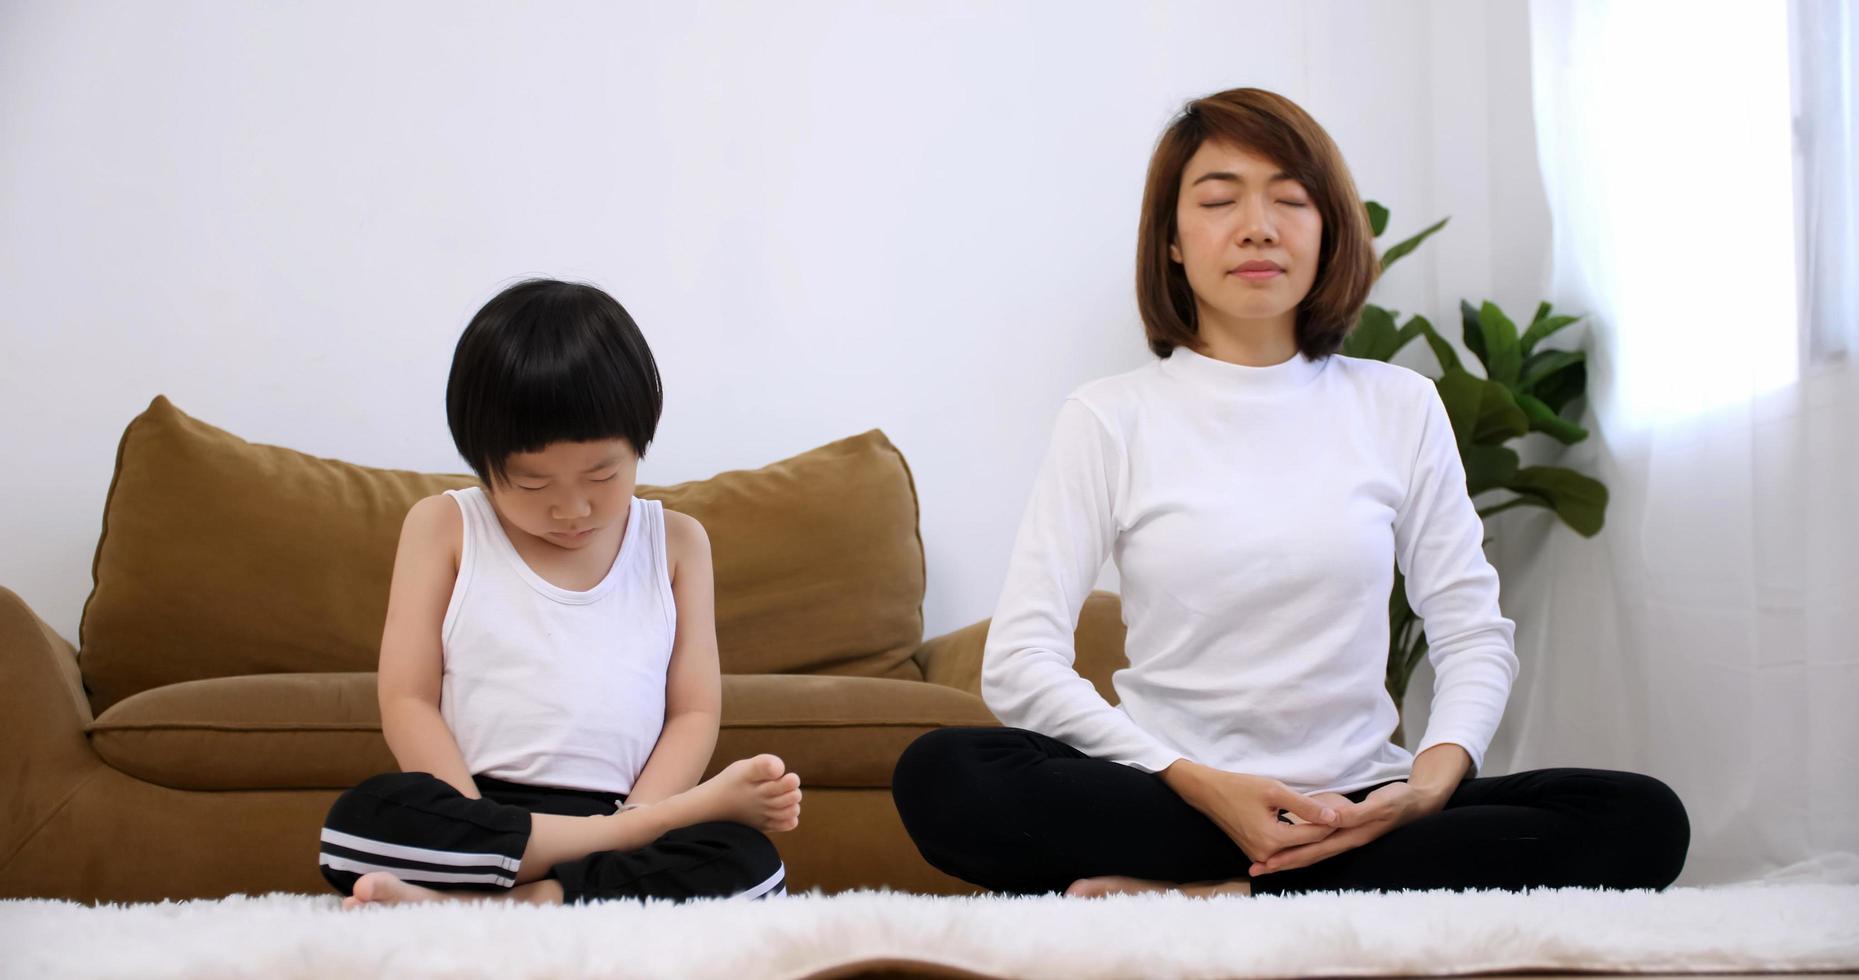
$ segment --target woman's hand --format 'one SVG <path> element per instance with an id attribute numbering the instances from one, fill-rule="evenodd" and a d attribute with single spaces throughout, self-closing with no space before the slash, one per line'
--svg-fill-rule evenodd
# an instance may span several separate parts
<path id="1" fill-rule="evenodd" d="M 1332 834 L 1340 813 L 1333 807 L 1295 792 L 1275 779 L 1222 771 L 1181 758 L 1162 772 L 1162 778 L 1177 794 L 1220 827 L 1255 864 L 1291 849 L 1313 845 Z M 1292 825 L 1279 819 L 1280 811 L 1288 811 L 1306 822 Z"/>
<path id="2" fill-rule="evenodd" d="M 1248 872 L 1251 877 L 1307 866 L 1369 842 L 1404 824 L 1441 808 L 1443 801 L 1424 796 L 1406 782 L 1396 782 L 1378 788 L 1357 804 L 1331 794 L 1320 794 L 1316 799 L 1328 803 L 1336 810 L 1338 817 L 1331 832 L 1314 842 L 1286 848 L 1263 860 L 1256 860 Z"/>
<path id="3" fill-rule="evenodd" d="M 1253 876 L 1303 867 L 1369 842 L 1408 822 L 1442 810 L 1471 768 L 1471 757 L 1461 745 L 1442 741 L 1417 755 L 1408 780 L 1383 786 L 1370 793 L 1359 805 L 1335 794 L 1325 793 L 1313 797 L 1337 810 L 1339 815 L 1334 833 L 1313 844 L 1299 846 L 1254 863 L 1249 874 Z"/>

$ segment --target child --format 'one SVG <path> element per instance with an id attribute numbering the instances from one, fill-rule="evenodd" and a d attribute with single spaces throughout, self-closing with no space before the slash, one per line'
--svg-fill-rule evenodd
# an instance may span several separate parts
<path id="1" fill-rule="evenodd" d="M 494 897 L 546 905 L 609 898 L 761 897 L 784 892 L 785 868 L 764 833 L 791 830 L 799 823 L 800 781 L 772 754 L 741 760 L 697 786 L 716 742 L 721 699 L 709 542 L 697 520 L 634 497 L 637 467 L 661 416 L 662 392 L 654 358 L 632 319 L 616 301 L 593 286 L 535 279 L 504 290 L 475 315 L 458 343 L 447 387 L 447 415 L 456 446 L 484 485 L 421 500 L 405 518 L 391 585 L 378 674 L 383 732 L 403 772 L 372 777 L 337 799 L 321 833 L 320 869 L 326 879 L 358 905 Z"/>

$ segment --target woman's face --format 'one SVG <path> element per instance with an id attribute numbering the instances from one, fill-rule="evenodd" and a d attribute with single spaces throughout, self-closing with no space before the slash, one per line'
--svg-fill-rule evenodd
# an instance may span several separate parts
<path id="1" fill-rule="evenodd" d="M 1278 321 L 1294 328 L 1296 308 L 1313 287 L 1320 255 L 1322 221 L 1312 197 L 1301 184 L 1285 175 L 1275 162 L 1232 144 L 1209 141 L 1201 146 L 1184 168 L 1177 205 L 1176 236 L 1170 247 L 1171 258 L 1182 265 L 1196 300 L 1200 323 L 1219 322 Z"/>

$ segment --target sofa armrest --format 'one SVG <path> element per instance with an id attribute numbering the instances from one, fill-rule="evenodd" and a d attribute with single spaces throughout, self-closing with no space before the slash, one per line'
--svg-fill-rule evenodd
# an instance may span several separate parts
<path id="1" fill-rule="evenodd" d="M 1120 598 L 1114 593 L 1095 591 L 1088 596 L 1081 610 L 1074 638 L 1076 658 L 1075 667 L 1112 705 L 1118 702 L 1118 697 L 1111 683 L 1112 674 L 1128 665 L 1124 650 L 1125 628 L 1121 618 Z M 927 681 L 955 688 L 979 696 L 982 661 L 990 619 L 979 622 L 925 642 L 914 655 Z"/>
<path id="2" fill-rule="evenodd" d="M 966 692 L 978 697 L 980 693 L 980 674 L 985 641 L 991 620 L 983 620 L 924 642 L 912 656 L 922 670 L 926 681 Z"/>
<path id="3" fill-rule="evenodd" d="M 16 593 L 0 587 L 0 705 L 0 772 L 0 870 L 2 874 L 18 850 L 103 763 L 88 744 L 86 730 L 93 717 L 81 680 L 74 648 L 39 618 Z"/>

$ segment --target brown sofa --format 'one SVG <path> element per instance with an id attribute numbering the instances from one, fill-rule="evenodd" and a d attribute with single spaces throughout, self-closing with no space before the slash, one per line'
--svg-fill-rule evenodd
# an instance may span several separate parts
<path id="1" fill-rule="evenodd" d="M 132 901 L 326 889 L 315 868 L 316 830 L 337 792 L 395 764 L 380 734 L 373 670 L 399 522 L 414 500 L 473 479 L 367 468 L 246 442 L 189 417 L 160 397 L 123 434 L 77 649 L 50 629 L 13 593 L 0 588 L 0 896 Z M 763 468 L 638 492 L 701 519 L 713 540 L 725 706 L 712 770 L 738 757 L 771 750 L 802 775 L 808 795 L 801 829 L 778 837 L 794 890 L 885 886 L 940 894 L 970 890 L 926 865 L 905 836 L 888 792 L 893 763 L 909 741 L 934 727 L 996 723 L 976 695 L 985 622 L 923 642 L 924 568 L 914 485 L 901 454 L 875 429 Z M 1115 597 L 1098 593 L 1087 602 L 1078 633 L 1081 671 L 1103 691 L 1122 660 L 1123 632 Z"/>

